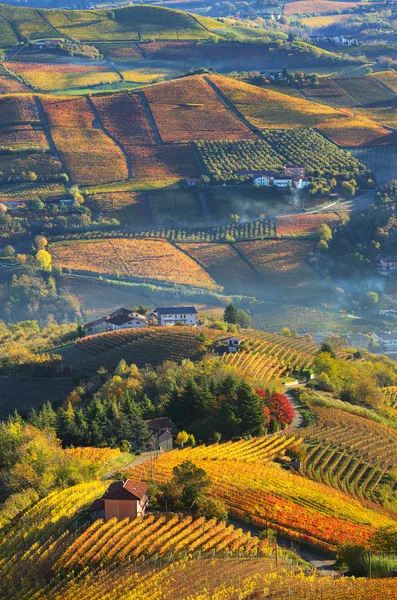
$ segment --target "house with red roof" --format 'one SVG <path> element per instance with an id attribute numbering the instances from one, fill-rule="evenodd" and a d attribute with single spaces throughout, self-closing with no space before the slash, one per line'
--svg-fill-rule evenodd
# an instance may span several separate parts
<path id="1" fill-rule="evenodd" d="M 128 480 L 112 482 L 102 497 L 94 501 L 88 510 L 91 514 L 92 519 L 103 518 L 105 522 L 113 518 L 117 518 L 119 520 L 128 519 L 132 520 L 145 514 L 148 501 L 147 491 L 148 485 L 142 482 L 129 479 Z"/>

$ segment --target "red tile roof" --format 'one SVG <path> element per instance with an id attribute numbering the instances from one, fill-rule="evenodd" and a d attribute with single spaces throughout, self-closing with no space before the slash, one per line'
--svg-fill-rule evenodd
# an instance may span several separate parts
<path id="1" fill-rule="evenodd" d="M 126 500 L 137 499 L 142 500 L 146 493 L 148 488 L 148 485 L 142 482 L 137 481 L 129 479 L 122 481 L 113 482 L 102 497 L 103 500 L 111 499 Z"/>

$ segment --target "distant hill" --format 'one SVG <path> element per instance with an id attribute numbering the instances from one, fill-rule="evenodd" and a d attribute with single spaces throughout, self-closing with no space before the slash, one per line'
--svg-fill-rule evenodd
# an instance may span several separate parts
<path id="1" fill-rule="evenodd" d="M 209 31 L 213 28 L 221 28 L 223 24 L 208 18 L 203 19 L 178 10 L 152 6 L 132 6 L 115 10 L 91 11 L 67 11 L 29 8 L 4 5 L 0 5 L 0 18 L 1 46 L 27 39 L 56 38 L 66 38 L 84 41 L 111 40 L 135 41 L 172 39 L 179 40 L 215 40 L 218 36 Z"/>

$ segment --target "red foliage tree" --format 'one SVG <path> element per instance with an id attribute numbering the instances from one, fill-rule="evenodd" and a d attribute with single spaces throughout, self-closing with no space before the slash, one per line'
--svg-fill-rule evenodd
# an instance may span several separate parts
<path id="1" fill-rule="evenodd" d="M 272 420 L 282 423 L 286 424 L 290 424 L 295 416 L 295 412 L 288 397 L 284 394 L 280 393 L 274 393 L 270 395 L 267 403 L 269 407 Z"/>

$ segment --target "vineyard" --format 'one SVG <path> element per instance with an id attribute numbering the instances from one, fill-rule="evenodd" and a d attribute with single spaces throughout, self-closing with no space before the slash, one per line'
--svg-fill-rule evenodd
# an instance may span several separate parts
<path id="1" fill-rule="evenodd" d="M 261 89 L 242 82 L 229 79 L 225 77 L 211 75 L 211 80 L 243 116 L 254 126 L 262 130 L 273 129 L 284 129 L 315 128 L 336 144 L 343 147 L 351 147 L 364 145 L 389 144 L 396 144 L 396 138 L 375 122 L 363 117 L 359 118 L 346 110 L 337 110 L 328 106 L 304 100 L 274 91 Z"/>
<path id="2" fill-rule="evenodd" d="M 393 103 L 395 99 L 395 94 L 384 85 L 380 83 L 373 77 L 366 77 L 338 77 L 334 79 L 338 86 L 342 88 L 349 96 L 354 98 L 359 104 L 364 105 L 368 104 L 373 105 L 377 103 Z"/>
<path id="3" fill-rule="evenodd" d="M 264 218 L 264 219 L 214 227 L 165 229 L 158 228 L 144 229 L 128 232 L 111 231 L 101 232 L 86 232 L 67 235 L 69 240 L 89 240 L 115 238 L 136 239 L 145 238 L 164 240 L 172 242 L 229 242 L 254 239 L 262 239 L 268 237 L 274 237 L 276 234 L 276 225 L 275 220 Z M 99 198 L 107 198 L 109 208 L 114 196 L 119 197 L 117 193 L 111 194 L 98 194 Z M 57 236 L 56 240 L 63 240 L 65 236 Z M 94 203 L 97 195 L 90 197 Z"/>
<path id="4" fill-rule="evenodd" d="M 285 15 L 306 14 L 314 13 L 319 14 L 337 10 L 351 9 L 362 3 L 360 1 L 354 2 L 349 1 L 321 0 L 298 0 L 287 3 L 284 9 Z"/>
<path id="5" fill-rule="evenodd" d="M 112 275 L 117 271 L 122 277 L 126 277 L 176 283 L 210 289 L 217 289 L 217 285 L 206 272 L 198 264 L 172 244 L 165 240 L 133 239 L 125 239 L 112 238 L 105 240 L 58 242 L 50 246 L 54 264 L 66 269 L 89 271 L 95 273 Z"/>
<path id="6" fill-rule="evenodd" d="M 200 448 L 169 452 L 157 459 L 151 469 L 146 462 L 129 470 L 129 477 L 149 480 L 149 467 L 154 481 L 159 483 L 166 482 L 170 477 L 173 467 L 186 460 L 191 460 L 198 466 L 204 468 L 212 481 L 211 493 L 220 498 L 225 502 L 233 516 L 242 519 L 248 516 L 256 526 L 265 527 L 267 523 L 281 533 L 296 541 L 304 541 L 324 549 L 332 549 L 338 544 L 348 542 L 361 542 L 366 539 L 376 527 L 395 523 L 392 519 L 365 507 L 362 503 L 339 491 L 319 483 L 298 476 L 284 470 L 274 463 L 250 462 L 248 470 L 246 461 L 223 458 L 221 464 L 216 460 L 207 460 L 197 457 L 196 452 L 200 452 Z"/>
<path id="7" fill-rule="evenodd" d="M 394 467 L 397 448 L 397 433 L 392 429 L 359 416 L 353 415 L 340 410 L 316 406 L 310 407 L 315 416 L 316 423 L 303 431 L 304 442 L 309 445 L 309 451 L 301 471 L 305 476 L 347 493 L 356 498 L 378 502 L 377 491 L 380 485 L 389 481 L 387 474 L 390 469 Z"/>
<path id="8" fill-rule="evenodd" d="M 217 523 L 216 519 L 207 520 L 203 517 L 195 519 L 190 515 L 184 516 L 170 514 L 156 516 L 152 514 L 143 518 L 119 521 L 115 518 L 105 523 L 101 520 L 96 521 L 70 545 L 54 566 L 55 571 L 61 571 L 81 569 L 87 566 L 93 567 L 102 564 L 120 563 L 166 556 L 170 554 L 177 558 L 183 553 L 191 554 L 196 553 L 216 555 L 265 556 L 272 553 L 267 541 L 262 542 L 232 525 L 228 526 L 224 520 Z"/>
<path id="9" fill-rule="evenodd" d="M 305 240 L 265 240 L 263 241 L 237 242 L 236 247 L 263 278 L 263 283 L 285 287 L 293 287 L 297 288 L 315 284 L 317 283 L 317 276 L 308 264 L 309 255 L 313 250 L 313 246 L 312 242 Z"/>
<path id="10" fill-rule="evenodd" d="M 144 92 L 157 125 L 162 141 L 168 143 L 175 143 L 188 142 L 196 140 L 234 140 L 254 137 L 246 126 L 234 116 L 232 112 L 227 110 L 215 92 L 201 76 L 195 76 L 167 82 L 159 86 L 148 87 Z"/>
<path id="11" fill-rule="evenodd" d="M 127 179 L 128 173 L 126 162 L 123 154 L 119 148 L 101 129 L 93 127 L 94 116 L 86 98 L 74 99 L 62 99 L 46 96 L 41 99 L 51 130 L 52 137 L 68 172 L 73 182 L 86 185 L 112 182 L 122 179 Z"/>
<path id="12" fill-rule="evenodd" d="M 199 20 L 188 14 L 180 11 L 152 6 L 132 6 L 116 10 L 111 16 L 108 11 L 92 10 L 88 11 L 76 10 L 72 12 L 59 10 L 38 10 L 30 8 L 11 6 L 1 6 L 0 11 L 0 17 L 2 21 L 1 33 L 6 35 L 4 42 L 2 36 L 2 43 L 7 45 L 15 42 L 15 31 L 19 38 L 27 37 L 32 40 L 39 37 L 54 38 L 61 37 L 74 38 L 82 41 L 101 40 L 111 40 L 166 39 L 186 39 L 190 40 L 207 39 L 213 40 L 216 36 L 208 31 L 207 27 L 217 27 L 219 23 L 208 18 L 204 25 Z"/>
<path id="13" fill-rule="evenodd" d="M 308 369 L 313 363 L 314 355 L 318 348 L 315 344 L 305 338 L 289 338 L 285 336 L 257 331 L 245 338 L 244 349 L 238 352 L 224 355 L 224 360 L 249 377 L 264 384 L 287 373 L 291 373 L 295 370 Z"/>
<path id="14" fill-rule="evenodd" d="M 135 364 L 140 367 L 150 364 L 156 366 L 162 363 L 165 357 L 169 360 L 180 361 L 187 359 L 194 361 L 202 358 L 207 351 L 207 345 L 223 335 L 218 331 L 210 329 L 204 329 L 208 342 L 202 341 L 197 330 L 193 328 L 172 326 L 160 328 L 156 327 L 137 330 L 132 329 L 101 333 L 81 339 L 72 346 L 60 351 L 66 362 L 70 361 L 78 367 L 82 365 L 85 369 L 96 371 L 100 366 L 105 365 L 109 368 L 115 368 L 122 357 L 130 364 Z"/>
<path id="15" fill-rule="evenodd" d="M 273 129 L 263 131 L 264 141 L 212 142 L 197 142 L 196 146 L 201 160 L 214 183 L 237 183 L 250 179 L 249 175 L 239 175 L 239 170 L 275 170 L 281 171 L 286 163 L 295 164 L 305 164 L 307 176 L 341 177 L 349 179 L 356 176 L 370 174 L 368 169 L 354 157 L 326 140 L 322 136 L 310 129 L 289 130 Z"/>
<path id="16" fill-rule="evenodd" d="M 253 292 L 253 286 L 260 284 L 260 277 L 254 270 L 250 269 L 246 262 L 239 255 L 232 244 L 210 243 L 201 242 L 199 243 L 177 244 L 181 249 L 192 257 L 196 261 L 221 285 L 228 289 L 233 289 L 240 292 L 250 286 Z"/>
<path id="17" fill-rule="evenodd" d="M 287 236 L 293 236 L 312 235 L 316 234 L 318 227 L 324 223 L 332 228 L 339 224 L 344 213 L 325 212 L 327 213 L 321 213 L 290 215 L 277 217 L 276 223 L 277 225 L 277 234 L 282 237 Z"/>
<path id="18" fill-rule="evenodd" d="M 289 445 L 300 442 L 300 440 L 294 436 L 277 435 L 273 436 L 254 438 L 250 440 L 242 440 L 235 442 L 216 443 L 208 446 L 200 446 L 195 449 L 195 457 L 205 460 L 235 460 L 249 462 L 266 462 L 274 460 L 277 456 L 282 456 Z"/>
<path id="19" fill-rule="evenodd" d="M 5 127 L 4 130 L 0 131 L 0 150 L 25 151 L 36 151 L 45 152 L 49 150 L 49 148 L 44 131 L 35 129 L 30 125 L 20 125 L 13 127 Z"/>
<path id="20" fill-rule="evenodd" d="M 25 95 L 8 95 L 0 97 L 0 125 L 9 127 L 18 125 L 22 125 L 36 123 L 40 123 L 37 107 L 33 97 Z"/>
<path id="21" fill-rule="evenodd" d="M 56 64 L 48 63 L 7 61 L 5 65 L 8 70 L 20 77 L 27 83 L 38 89 L 46 92 L 55 91 L 61 91 L 74 88 L 87 87 L 94 85 L 114 83 L 120 81 L 120 77 L 115 71 L 110 69 L 105 65 L 64 64 L 60 63 Z"/>

